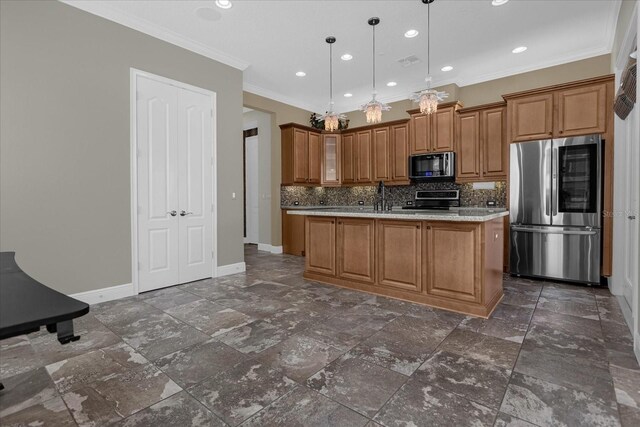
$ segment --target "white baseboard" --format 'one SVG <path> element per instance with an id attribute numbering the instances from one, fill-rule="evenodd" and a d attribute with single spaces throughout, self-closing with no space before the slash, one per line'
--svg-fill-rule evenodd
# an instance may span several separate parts
<path id="1" fill-rule="evenodd" d="M 228 265 L 218 266 L 216 271 L 217 273 L 217 277 L 225 276 L 240 273 L 246 271 L 246 265 L 244 261 L 239 263 L 231 264 Z"/>
<path id="2" fill-rule="evenodd" d="M 282 254 L 283 252 L 283 247 L 281 246 L 273 246 L 269 244 L 259 243 L 258 244 L 258 250 L 263 251 L 269 252 L 275 254 Z"/>
<path id="3" fill-rule="evenodd" d="M 69 296 L 91 305 L 127 297 L 135 295 L 132 282 L 127 284 L 119 285 L 100 289 L 82 292 L 70 295 Z"/>

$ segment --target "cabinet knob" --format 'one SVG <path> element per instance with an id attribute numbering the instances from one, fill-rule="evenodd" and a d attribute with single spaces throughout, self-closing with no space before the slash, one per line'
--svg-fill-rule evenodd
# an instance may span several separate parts
<path id="1" fill-rule="evenodd" d="M 419 229 L 421 228 L 420 225 L 417 225 L 416 228 Z"/>

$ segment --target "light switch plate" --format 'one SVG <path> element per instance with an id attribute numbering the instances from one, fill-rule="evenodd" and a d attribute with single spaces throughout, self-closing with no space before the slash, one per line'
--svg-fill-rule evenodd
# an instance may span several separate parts
<path id="1" fill-rule="evenodd" d="M 495 182 L 474 182 L 472 185 L 473 190 L 495 190 Z"/>

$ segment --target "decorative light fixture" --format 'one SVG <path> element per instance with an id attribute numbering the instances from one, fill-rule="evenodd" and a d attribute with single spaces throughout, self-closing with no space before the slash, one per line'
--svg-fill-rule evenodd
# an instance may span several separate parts
<path id="1" fill-rule="evenodd" d="M 338 114 L 333 111 L 334 106 L 333 95 L 332 72 L 332 45 L 336 42 L 336 38 L 332 36 L 328 36 L 325 41 L 329 44 L 329 56 L 330 72 L 329 74 L 330 78 L 330 82 L 329 86 L 330 90 L 330 97 L 329 110 L 321 117 L 324 121 L 325 130 L 332 132 L 338 130 L 340 118 L 341 119 L 347 118 L 344 115 Z"/>
<path id="2" fill-rule="evenodd" d="M 438 103 L 449 96 L 446 92 L 441 92 L 431 88 L 432 78 L 430 74 L 430 5 L 435 0 L 422 0 L 423 3 L 427 4 L 428 9 L 427 14 L 428 18 L 427 27 L 427 76 L 425 80 L 427 83 L 427 89 L 412 95 L 411 98 L 414 102 L 418 102 L 421 114 L 431 114 L 436 112 Z"/>
<path id="3" fill-rule="evenodd" d="M 367 123 L 379 123 L 382 119 L 382 111 L 388 111 L 391 107 L 376 100 L 376 96 L 377 94 L 376 89 L 375 66 L 376 53 L 375 50 L 375 26 L 379 24 L 380 20 L 378 17 L 373 17 L 368 20 L 368 24 L 372 26 L 373 34 L 373 85 L 372 100 L 360 108 L 365 114 Z"/>

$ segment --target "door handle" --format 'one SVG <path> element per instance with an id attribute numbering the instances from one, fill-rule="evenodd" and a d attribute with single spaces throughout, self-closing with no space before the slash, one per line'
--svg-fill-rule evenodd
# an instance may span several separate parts
<path id="1" fill-rule="evenodd" d="M 635 215 L 632 215 L 628 216 L 628 219 L 631 220 L 635 220 L 636 218 L 636 216 Z"/>
<path id="2" fill-rule="evenodd" d="M 182 217 L 193 214 L 193 212 L 186 212 L 185 210 L 181 210 L 180 215 L 180 216 L 184 216 Z"/>
<path id="3" fill-rule="evenodd" d="M 169 214 L 174 217 L 177 215 L 177 211 L 175 210 L 173 210 L 166 213 Z"/>
<path id="4" fill-rule="evenodd" d="M 526 232 L 541 234 L 553 234 L 576 235 L 595 235 L 599 232 L 590 230 L 552 230 L 532 228 L 513 226 L 511 226 L 511 230 L 515 231 Z"/>

